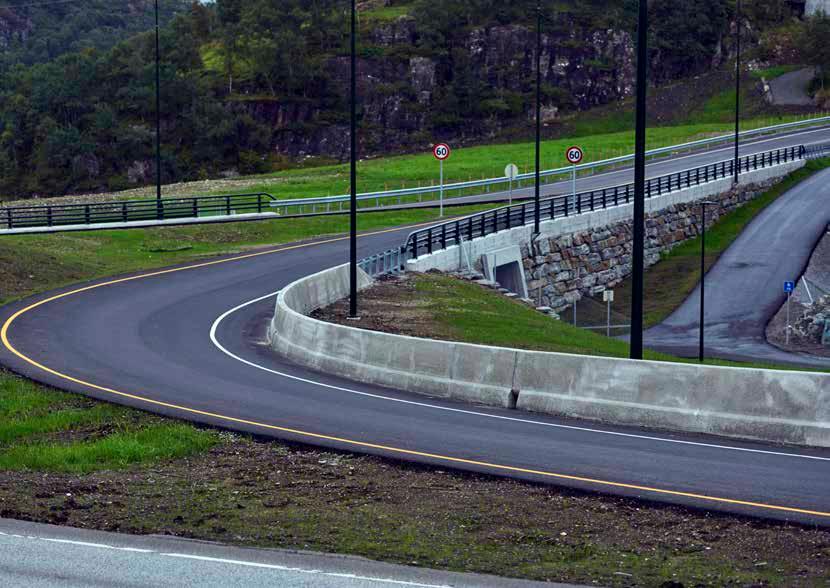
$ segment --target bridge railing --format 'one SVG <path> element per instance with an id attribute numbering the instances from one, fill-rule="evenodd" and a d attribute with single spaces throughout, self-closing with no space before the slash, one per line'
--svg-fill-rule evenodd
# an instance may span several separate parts
<path id="1" fill-rule="evenodd" d="M 274 197 L 266 193 L 177 198 L 113 201 L 108 202 L 10 207 L 0 207 L 0 229 L 17 229 L 39 227 L 57 227 L 73 225 L 96 225 L 110 223 L 122 223 L 142 221 L 159 221 L 239 214 L 262 213 L 273 212 L 269 206 Z"/>
<path id="2" fill-rule="evenodd" d="M 412 232 L 401 249 L 411 259 L 445 249 L 450 246 L 501 231 L 530 224 L 535 222 L 535 206 L 533 202 L 525 202 L 476 214 Z M 570 195 L 548 198 L 541 201 L 540 215 L 542 221 L 577 215 L 627 204 L 633 201 L 634 183 L 622 185 Z M 733 176 L 735 163 L 733 159 L 649 179 L 645 184 L 645 197 L 649 198 L 673 191 L 698 185 Z M 739 173 L 744 173 L 804 158 L 808 154 L 804 145 L 742 157 L 739 161 Z"/>

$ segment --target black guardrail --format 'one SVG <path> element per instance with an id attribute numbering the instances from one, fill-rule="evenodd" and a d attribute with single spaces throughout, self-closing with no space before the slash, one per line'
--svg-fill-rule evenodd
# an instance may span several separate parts
<path id="1" fill-rule="evenodd" d="M 270 202 L 277 200 L 274 196 L 263 193 L 245 194 L 138 200 L 112 201 L 108 202 L 10 207 L 0 207 L 0 229 L 13 229 L 68 226 L 73 225 L 95 225 L 109 223 L 122 223 L 142 221 L 158 221 L 226 215 L 271 212 Z"/>
<path id="2" fill-rule="evenodd" d="M 535 205 L 532 201 L 480 213 L 411 233 L 401 250 L 408 259 L 416 259 L 423 254 L 429 254 L 455 244 L 501 231 L 533 223 L 535 219 Z M 630 203 L 634 195 L 634 183 L 581 193 L 544 199 L 541 203 L 541 219 L 548 220 L 576 215 Z M 651 179 L 646 182 L 646 199 L 672 191 L 734 176 L 735 161 L 731 160 L 691 169 Z M 739 160 L 739 172 L 743 173 L 804 158 L 808 152 L 803 145 L 746 156 Z"/>

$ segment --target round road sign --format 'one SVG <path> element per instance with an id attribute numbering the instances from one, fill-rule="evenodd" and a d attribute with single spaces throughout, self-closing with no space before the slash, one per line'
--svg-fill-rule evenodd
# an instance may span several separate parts
<path id="1" fill-rule="evenodd" d="M 578 146 L 574 146 L 566 149 L 566 158 L 570 164 L 575 165 L 579 164 L 583 160 L 584 156 L 583 150 Z"/>
<path id="2" fill-rule="evenodd" d="M 444 161 L 450 157 L 451 151 L 450 147 L 447 144 L 441 143 L 434 146 L 433 153 L 434 157 L 440 161 Z"/>
<path id="3" fill-rule="evenodd" d="M 505 169 L 505 177 L 511 180 L 515 180 L 519 173 L 518 167 L 514 164 L 508 164 Z"/>

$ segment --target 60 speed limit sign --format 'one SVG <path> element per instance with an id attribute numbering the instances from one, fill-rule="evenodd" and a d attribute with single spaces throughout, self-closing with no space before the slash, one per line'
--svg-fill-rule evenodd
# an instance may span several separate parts
<path id="1" fill-rule="evenodd" d="M 441 143 L 434 146 L 433 153 L 435 158 L 440 161 L 444 161 L 450 157 L 451 151 L 450 147 L 446 144 Z"/>
<path id="2" fill-rule="evenodd" d="M 584 154 L 583 149 L 577 146 L 573 146 L 566 150 L 566 158 L 570 164 L 574 165 L 578 165 L 584 159 Z"/>

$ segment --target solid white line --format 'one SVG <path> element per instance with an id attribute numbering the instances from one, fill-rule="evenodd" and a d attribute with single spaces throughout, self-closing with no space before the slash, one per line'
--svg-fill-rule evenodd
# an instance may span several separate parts
<path id="1" fill-rule="evenodd" d="M 299 382 L 370 398 L 438 410 L 492 419 L 502 420 L 560 429 L 636 439 L 723 450 L 762 454 L 774 456 L 830 462 L 830 457 L 824 457 L 772 451 L 665 438 L 566 425 L 484 413 L 475 411 L 441 406 L 421 402 L 399 399 L 328 384 L 296 376 L 268 368 L 240 357 L 227 350 L 218 340 L 217 333 L 220 324 L 229 316 L 247 307 L 278 295 L 280 291 L 244 303 L 226 312 L 215 320 L 210 330 L 210 340 L 222 352 L 233 359 L 251 367 L 288 379 Z"/>
<path id="2" fill-rule="evenodd" d="M 237 560 L 173 553 L 161 553 L 158 555 L 169 557 L 243 566 L 276 570 L 281 571 L 350 579 L 397 585 L 417 587 L 418 588 L 451 588 L 450 586 L 444 585 L 429 584 L 384 578 L 364 576 L 352 574 L 332 572 L 327 572 L 319 570 L 308 569 Z"/>

